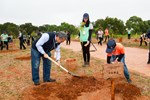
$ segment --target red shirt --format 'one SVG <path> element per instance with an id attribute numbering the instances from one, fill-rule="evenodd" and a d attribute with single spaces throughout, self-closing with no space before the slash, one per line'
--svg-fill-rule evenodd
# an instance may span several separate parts
<path id="1" fill-rule="evenodd" d="M 125 54 L 125 50 L 123 45 L 120 43 L 116 43 L 116 47 L 114 49 L 112 53 L 107 53 L 107 57 L 108 56 L 116 55 Z"/>
<path id="2" fill-rule="evenodd" d="M 105 29 L 105 35 L 108 36 L 109 34 L 108 29 Z"/>

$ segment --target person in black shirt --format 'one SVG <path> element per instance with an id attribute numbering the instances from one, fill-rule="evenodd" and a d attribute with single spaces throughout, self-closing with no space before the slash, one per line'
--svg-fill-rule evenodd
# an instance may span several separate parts
<path id="1" fill-rule="evenodd" d="M 70 32 L 66 31 L 67 36 L 66 45 L 70 45 L 70 39 L 71 41 L 70 37 L 71 38 L 70 34 L 71 36 Z"/>
<path id="2" fill-rule="evenodd" d="M 22 49 L 22 46 L 25 50 L 26 48 L 24 44 L 23 34 L 19 31 L 19 38 L 18 36 L 20 43 L 20 49 Z"/>

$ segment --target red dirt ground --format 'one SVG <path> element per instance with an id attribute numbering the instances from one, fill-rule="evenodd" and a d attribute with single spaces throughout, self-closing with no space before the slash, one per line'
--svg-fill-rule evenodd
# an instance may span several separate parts
<path id="1" fill-rule="evenodd" d="M 91 96 L 90 96 L 88 100 L 110 100 L 110 92 L 111 84 L 109 80 L 100 79 L 98 80 L 92 76 L 88 77 L 86 76 L 80 77 L 82 78 L 73 77 L 70 79 L 66 79 L 65 83 L 64 84 L 56 83 L 44 83 L 39 86 L 31 86 L 25 89 L 23 93 L 22 99 L 25 100 L 77 100 L 87 100 L 86 97 L 84 97 L 84 95 L 90 93 L 95 94 L 94 92 L 98 91 L 96 94 L 97 99 L 91 99 L 95 97 Z M 136 100 L 141 97 L 140 89 L 135 86 L 131 84 L 119 82 L 119 83 L 115 85 L 115 91 L 117 100 Z M 121 95 L 121 99 L 119 96 L 117 95 Z M 103 99 L 103 97 L 106 98 L 108 99 Z M 85 99 L 81 99 L 81 98 L 83 98 Z M 108 91 L 106 91 L 107 89 Z M 107 94 L 105 93 L 107 92 Z M 102 91 L 104 92 L 101 92 Z"/>
<path id="2" fill-rule="evenodd" d="M 17 60 L 31 60 L 31 56 L 23 56 L 19 57 L 14 58 Z"/>
<path id="3" fill-rule="evenodd" d="M 76 60 L 77 59 L 73 59 L 69 58 L 65 60 L 65 65 L 64 65 L 66 69 L 68 69 L 70 71 L 75 71 L 78 67 Z"/>
<path id="4" fill-rule="evenodd" d="M 16 99 L 21 100 L 110 100 L 111 96 L 111 82 L 110 80 L 106 80 L 102 78 L 102 73 L 95 73 L 94 72 L 92 76 L 81 76 L 80 78 L 76 77 L 72 77 L 67 74 L 69 76 L 65 76 L 67 75 L 61 73 L 60 77 L 57 70 L 54 70 L 51 74 L 55 76 L 53 77 L 57 77 L 57 82 L 51 83 L 41 83 L 41 85 L 37 86 L 31 85 L 32 83 L 30 82 L 28 85 L 24 86 L 27 82 L 28 81 L 32 81 L 29 78 L 31 73 L 29 68 L 27 66 L 26 68 L 27 64 L 31 58 L 29 55 L 16 57 L 16 55 L 13 57 L 9 55 L 8 58 L 10 59 L 5 58 L 9 61 L 6 63 L 13 62 L 11 59 L 14 59 L 17 61 L 20 60 L 22 61 L 17 66 L 16 63 L 18 62 L 14 62 L 14 66 L 10 64 L 6 66 L 2 69 L 0 69 L 0 75 L 1 73 L 0 79 L 1 77 L 3 81 L 2 83 L 4 84 L 6 80 L 7 81 L 16 83 L 11 85 L 13 86 L 9 88 L 7 88 L 13 91 L 19 90 L 19 94 L 18 92 L 15 93 L 18 93 L 20 97 L 16 97 L 15 99 L 14 98 L 13 94 L 12 97 L 8 98 L 9 100 L 16 100 Z M 150 98 L 148 97 L 143 97 L 139 88 L 132 84 L 128 84 L 124 79 L 117 78 L 116 80 L 115 78 L 115 96 L 116 100 L 150 100 Z M 65 60 L 66 62 L 66 67 L 73 71 L 76 70 L 77 66 L 76 59 L 72 59 L 70 58 Z M 9 53 L 16 52 L 17 54 L 17 50 L 9 50 L 7 51 L 1 51 L 0 53 Z M 90 67 L 91 67 L 96 70 L 99 69 L 98 66 L 93 65 L 92 63 Z M 1 89 L 4 87 L 6 88 L 8 87 L 4 85 Z M 82 69 L 81 71 L 79 72 L 84 73 Z M 0 100 L 2 98 L 1 97 L 2 93 L 0 96 Z M 29 80 L 24 80 L 28 78 L 28 79 Z"/>
<path id="5" fill-rule="evenodd" d="M 63 100 L 109 100 L 111 97 L 111 80 L 105 80 L 103 77 L 102 73 L 95 73 L 95 75 L 91 76 L 72 77 L 64 77 L 65 81 L 64 82 L 46 83 L 42 83 L 41 85 L 37 86 L 31 86 L 27 88 L 23 91 L 22 98 L 22 100 Z M 140 89 L 135 86 L 135 85 L 127 83 L 124 78 L 116 78 L 115 80 L 114 78 L 115 84 L 115 95 L 116 100 L 141 100 L 142 97 L 142 100 L 149 100 L 141 95 Z M 66 60 L 68 63 L 72 62 L 77 61 L 73 59 L 68 59 Z M 72 66 L 74 66 L 73 63 L 72 64 Z M 107 67 L 107 65 L 104 66 Z M 74 64 L 76 65 L 75 62 Z"/>
<path id="6" fill-rule="evenodd" d="M 14 53 L 20 51 L 18 50 L 1 50 L 0 53 Z"/>

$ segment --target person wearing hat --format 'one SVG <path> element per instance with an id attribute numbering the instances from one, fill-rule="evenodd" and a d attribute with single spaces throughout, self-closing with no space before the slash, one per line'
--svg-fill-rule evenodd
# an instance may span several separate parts
<path id="1" fill-rule="evenodd" d="M 128 83 L 131 83 L 130 75 L 129 74 L 128 69 L 125 63 L 125 51 L 124 46 L 120 43 L 115 43 L 117 42 L 113 39 L 109 39 L 107 43 L 106 54 L 107 52 L 107 63 L 109 64 L 113 63 L 117 63 L 122 62 L 124 65 L 124 74 L 126 78 Z"/>
<path id="2" fill-rule="evenodd" d="M 53 32 L 49 32 L 47 33 L 43 33 L 41 37 L 35 41 L 33 42 L 31 50 L 31 59 L 32 79 L 34 83 L 34 85 L 40 85 L 39 72 L 40 60 L 42 57 L 43 63 L 43 81 L 46 82 L 55 82 L 56 80 L 51 78 L 50 76 L 51 66 L 51 61 L 47 58 L 52 55 L 51 54 L 50 50 L 51 52 L 53 49 L 57 49 L 57 51 L 60 52 L 60 44 L 65 41 L 67 36 L 66 35 L 65 33 L 59 32 L 57 33 Z M 56 57 L 59 58 L 61 57 Z M 59 54 L 61 53 L 57 53 Z M 59 56 L 61 55 L 57 55 Z M 57 62 L 59 62 L 58 60 Z"/>
<path id="3" fill-rule="evenodd" d="M 91 38 L 93 27 L 93 26 L 90 22 L 89 18 L 89 14 L 88 13 L 84 13 L 82 23 L 81 23 L 79 36 L 82 48 L 84 62 L 83 67 L 89 66 L 90 64 L 90 44 Z"/>
<path id="4" fill-rule="evenodd" d="M 148 60 L 147 64 L 150 64 L 150 30 L 149 28 L 146 35 L 148 39 L 147 40 L 149 44 L 149 49 Z"/>

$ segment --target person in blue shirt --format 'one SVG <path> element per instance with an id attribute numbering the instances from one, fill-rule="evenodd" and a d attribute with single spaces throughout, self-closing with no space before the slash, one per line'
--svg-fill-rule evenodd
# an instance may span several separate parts
<path id="1" fill-rule="evenodd" d="M 60 32 L 56 33 L 54 32 L 50 32 L 48 33 L 43 33 L 41 37 L 40 38 L 33 42 L 31 50 L 31 57 L 32 73 L 32 79 L 34 83 L 34 85 L 40 85 L 39 74 L 39 70 L 40 60 L 42 57 L 43 63 L 43 81 L 46 82 L 55 82 L 56 80 L 51 78 L 50 76 L 51 66 L 51 61 L 47 58 L 51 56 L 51 52 L 50 51 L 54 50 L 52 49 L 57 49 L 57 51 L 60 52 L 60 43 L 64 42 L 66 40 L 66 36 L 67 37 L 65 33 Z M 60 62 L 59 60 L 61 59 L 57 59 L 58 62 Z M 57 55 L 55 56 L 59 56 L 61 55 Z M 61 57 L 56 57 L 59 58 Z M 59 54 L 61 53 L 57 53 Z"/>

